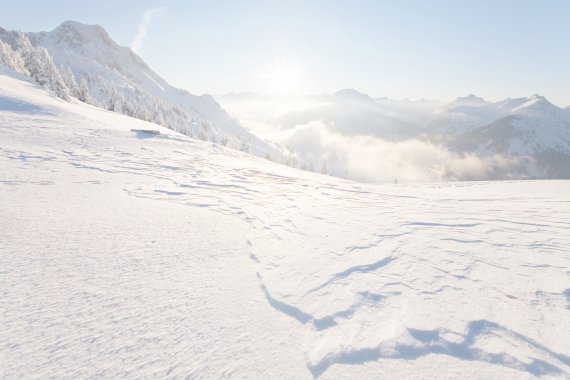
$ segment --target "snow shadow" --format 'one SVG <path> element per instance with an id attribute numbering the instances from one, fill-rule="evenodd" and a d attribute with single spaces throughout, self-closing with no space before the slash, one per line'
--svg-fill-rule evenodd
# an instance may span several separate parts
<path id="1" fill-rule="evenodd" d="M 570 288 L 568 289 L 566 289 L 563 293 L 564 297 L 565 296 L 567 303 L 567 309 L 570 309 Z"/>
<path id="2" fill-rule="evenodd" d="M 23 101 L 19 99 L 12 98 L 3 96 L 0 96 L 0 111 L 4 111 L 21 113 L 32 114 L 52 114 L 41 107 L 34 104 Z"/>
<path id="3" fill-rule="evenodd" d="M 297 320 L 300 324 L 305 324 L 310 321 L 313 320 L 313 316 L 304 312 L 296 307 L 280 301 L 274 298 L 267 289 L 265 285 L 261 282 L 260 286 L 265 295 L 267 300 L 272 307 L 280 312 L 285 314 Z"/>
<path id="4" fill-rule="evenodd" d="M 272 295 L 262 280 L 261 274 L 257 273 L 257 277 L 259 281 L 260 287 L 264 294 L 268 302 L 275 310 L 295 319 L 300 323 L 304 325 L 311 322 L 316 330 L 320 331 L 328 329 L 337 325 L 337 319 L 347 319 L 353 316 L 359 308 L 363 306 L 367 302 L 358 302 L 353 304 L 348 308 L 320 318 L 316 318 L 315 316 L 304 311 L 297 307 L 279 300 L 272 296 Z M 398 293 L 376 294 L 368 292 L 358 292 L 358 295 L 364 300 L 373 303 L 378 303 L 390 296 L 400 294 Z M 252 254 L 250 257 L 255 263 L 259 262 L 256 256 Z"/>
<path id="5" fill-rule="evenodd" d="M 351 317 L 356 313 L 358 309 L 365 305 L 372 305 L 379 304 L 388 297 L 400 294 L 399 292 L 380 294 L 373 293 L 366 291 L 357 293 L 361 300 L 353 304 L 348 308 L 318 319 L 316 318 L 313 319 L 313 324 L 316 330 L 321 331 L 333 327 L 337 325 L 337 319 L 347 319 Z"/>
<path id="6" fill-rule="evenodd" d="M 330 285 L 348 277 L 355 273 L 366 273 L 373 272 L 377 270 L 386 266 L 396 259 L 392 256 L 390 256 L 373 263 L 369 264 L 360 265 L 351 267 L 339 273 L 335 274 L 329 278 L 326 282 L 310 290 L 308 293 L 313 293 L 322 289 Z"/>
<path id="7" fill-rule="evenodd" d="M 409 334 L 415 339 L 417 344 L 381 345 L 375 347 L 331 353 L 315 364 L 309 363 L 308 367 L 314 378 L 318 378 L 331 366 L 337 364 L 357 365 L 379 360 L 383 358 L 409 360 L 414 360 L 430 354 L 436 354 L 447 355 L 461 360 L 480 361 L 503 366 L 526 372 L 536 376 L 566 376 L 570 374 L 557 365 L 570 366 L 570 357 L 554 352 L 537 342 L 531 339 L 488 320 L 477 320 L 469 323 L 462 342 L 449 342 L 441 336 L 448 331 L 444 330 L 426 330 L 408 329 Z M 553 360 L 549 362 L 529 356 L 527 361 L 523 361 L 506 353 L 489 353 L 473 346 L 479 338 L 486 335 L 492 335 L 496 337 L 506 336 L 516 339 L 521 346 L 528 347 L 538 354 Z"/>
<path id="8" fill-rule="evenodd" d="M 136 137 L 139 139 L 147 139 L 154 138 L 158 137 L 154 134 L 141 130 L 137 131 L 131 131 L 134 132 Z"/>

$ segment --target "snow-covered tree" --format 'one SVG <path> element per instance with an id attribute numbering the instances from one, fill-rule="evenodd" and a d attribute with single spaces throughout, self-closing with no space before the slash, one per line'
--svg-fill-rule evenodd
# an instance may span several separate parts
<path id="1" fill-rule="evenodd" d="M 10 68 L 15 71 L 28 76 L 30 75 L 28 71 L 25 66 L 25 63 L 21 56 L 18 52 L 13 50 L 9 43 L 0 40 L 0 65 L 4 65 Z"/>
<path id="2" fill-rule="evenodd" d="M 115 112 L 114 111 L 116 110 L 117 106 L 117 94 L 114 92 L 112 92 L 109 96 L 107 106 L 107 110 Z"/>
<path id="3" fill-rule="evenodd" d="M 328 171 L 327 167 L 326 162 L 327 161 L 323 160 L 321 170 L 321 174 L 323 174 L 328 175 Z"/>
<path id="4" fill-rule="evenodd" d="M 78 97 L 79 89 L 79 85 L 78 85 L 74 75 L 70 67 L 64 67 L 62 64 L 60 67 L 60 72 L 64 82 L 68 88 L 71 96 L 76 97 Z"/>
<path id="5" fill-rule="evenodd" d="M 16 36 L 15 41 L 16 49 L 24 61 L 27 62 L 31 60 L 32 53 L 34 49 L 28 37 L 24 33 L 19 32 Z"/>
<path id="6" fill-rule="evenodd" d="M 45 87 L 59 97 L 63 99 L 69 99 L 69 89 L 66 85 L 61 74 L 55 65 L 52 58 L 46 48 L 42 47 L 37 48 L 33 48 L 30 58 L 26 63 L 27 68 L 32 78 L 41 85 Z"/>
<path id="7" fill-rule="evenodd" d="M 51 56 L 46 48 L 42 47 L 33 47 L 28 37 L 22 33 L 18 33 L 16 37 L 16 45 L 18 48 L 17 52 L 20 55 L 29 74 L 35 81 L 59 97 L 66 100 L 69 99 L 70 94 L 69 89 L 65 82 L 63 77 L 55 65 Z"/>
<path id="8" fill-rule="evenodd" d="M 88 87 L 87 82 L 84 77 L 82 78 L 79 84 L 78 93 L 78 100 L 88 104 L 91 104 L 91 98 Z"/>
<path id="9" fill-rule="evenodd" d="M 205 141 L 207 140 L 208 136 L 206 128 L 205 128 L 203 124 L 199 131 L 197 136 L 198 138 L 199 139 Z"/>

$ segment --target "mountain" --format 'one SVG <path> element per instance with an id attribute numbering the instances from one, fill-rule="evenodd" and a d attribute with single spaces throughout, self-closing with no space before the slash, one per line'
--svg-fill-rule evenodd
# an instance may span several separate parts
<path id="1" fill-rule="evenodd" d="M 365 102 L 374 102 L 374 99 L 368 95 L 360 92 L 354 89 L 342 89 L 333 94 L 332 97 L 335 99 L 339 99 L 344 101 Z"/>
<path id="2" fill-rule="evenodd" d="M 283 103 L 261 95 L 222 97 L 221 102 L 247 124 L 273 125 L 273 130 L 281 131 L 284 140 L 275 140 L 294 150 L 300 147 L 307 152 L 306 135 L 290 138 L 293 133 L 322 123 L 329 133 L 337 133 L 345 140 L 332 142 L 329 150 L 323 150 L 322 145 L 312 147 L 320 150 L 306 154 L 323 158 L 331 173 L 342 176 L 346 172 L 354 171 L 354 167 L 338 167 L 340 156 L 347 162 L 353 156 L 360 161 L 386 161 L 387 157 L 405 155 L 409 158 L 416 149 L 395 152 L 393 148 L 406 143 L 415 144 L 419 141 L 440 147 L 435 157 L 442 157 L 436 167 L 418 169 L 425 171 L 438 172 L 451 155 L 476 159 L 480 161 L 493 160 L 500 168 L 495 168 L 483 174 L 452 176 L 446 174 L 431 180 L 541 178 L 570 178 L 570 108 L 563 109 L 552 104 L 543 96 L 536 94 L 523 98 L 506 99 L 498 102 L 491 102 L 472 94 L 457 98 L 450 102 L 397 100 L 386 98 L 373 98 L 354 89 L 345 89 L 330 95 L 323 95 L 289 100 L 291 107 L 287 110 Z M 279 114 L 268 117 L 266 113 L 256 111 L 265 100 L 268 109 L 277 104 L 282 110 Z M 366 155 L 363 152 L 373 146 L 385 153 Z M 400 161 L 404 165 L 409 165 L 409 159 Z M 353 179 L 360 180 L 364 177 L 357 176 Z M 330 170 L 335 164 L 338 170 Z M 338 151 L 349 145 L 353 147 Z"/>
<path id="3" fill-rule="evenodd" d="M 306 124 L 319 120 L 329 125 L 331 129 L 344 135 L 368 135 L 389 140 L 396 140 L 413 134 L 417 128 L 418 123 L 424 118 L 430 106 L 425 102 L 394 101 L 386 98 L 376 99 L 352 89 L 345 89 L 328 96 L 321 96 L 322 104 L 304 109 L 295 110 L 283 115 L 273 122 L 285 128 L 290 128 L 300 124 Z"/>
<path id="4" fill-rule="evenodd" d="M 474 152 L 482 156 L 490 156 L 498 154 L 518 159 L 526 165 L 526 176 L 533 178 L 570 178 L 570 118 L 567 112 L 549 102 L 545 97 L 536 94 L 526 98 L 511 99 L 495 103 L 482 102 L 473 113 L 473 108 L 454 108 L 447 113 L 469 118 L 469 123 L 462 124 L 463 128 L 451 134 L 448 128 L 446 137 L 449 145 L 452 149 L 462 152 Z"/>
<path id="5" fill-rule="evenodd" d="M 440 141 L 450 138 L 459 134 L 465 133 L 491 122 L 502 116 L 504 111 L 498 110 L 495 104 L 488 102 L 481 98 L 474 95 L 458 98 L 435 109 L 427 116 L 425 124 L 422 128 L 422 133 L 426 134 L 432 139 L 436 139 Z"/>
<path id="6" fill-rule="evenodd" d="M 57 67 L 70 68 L 77 82 L 85 81 L 89 94 L 89 102 L 98 106 L 161 124 L 183 133 L 219 142 L 223 142 L 237 148 L 247 150 L 259 156 L 281 156 L 282 149 L 257 138 L 232 117 L 209 95 L 197 96 L 171 86 L 151 69 L 146 63 L 129 48 L 117 45 L 100 25 L 86 25 L 72 21 L 66 21 L 51 32 L 26 33 L 33 46 L 46 48 Z M 16 49 L 17 32 L 0 31 L 0 39 L 9 42 Z"/>
<path id="7" fill-rule="evenodd" d="M 363 184 L 298 170 L 215 144 L 190 138 L 164 127 L 79 102 L 59 100 L 37 85 L 0 74 L 0 316 L 0 378 L 7 379 L 46 377 L 60 378 L 323 379 L 416 379 L 462 378 L 503 379 L 570 378 L 570 233 L 570 181 L 518 181 L 392 185 Z M 134 133 L 130 129 L 157 129 L 161 135 Z"/>

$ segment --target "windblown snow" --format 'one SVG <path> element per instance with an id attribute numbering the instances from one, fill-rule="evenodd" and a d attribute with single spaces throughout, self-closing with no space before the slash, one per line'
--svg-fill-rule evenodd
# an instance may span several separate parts
<path id="1" fill-rule="evenodd" d="M 207 142 L 195 140 L 159 126 L 79 103 L 64 103 L 31 84 L 5 76 L 0 76 L 0 377 L 109 378 L 395 378 L 570 378 L 570 181 L 471 182 L 412 185 L 367 185 L 293 169 Z M 161 131 L 158 137 L 131 129 Z"/>

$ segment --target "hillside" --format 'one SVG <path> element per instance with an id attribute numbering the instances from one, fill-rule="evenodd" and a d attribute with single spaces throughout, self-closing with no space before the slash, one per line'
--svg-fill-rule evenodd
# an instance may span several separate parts
<path id="1" fill-rule="evenodd" d="M 481 182 L 410 185 L 367 185 L 293 169 L 215 144 L 190 138 L 165 128 L 79 102 L 59 100 L 32 84 L 0 74 L 0 233 L 0 378 L 41 377 L 74 378 L 102 377 L 249 378 L 337 379 L 342 378 L 570 378 L 570 237 L 570 183 L 566 181 Z M 131 128 L 160 130 L 159 136 L 131 132 Z"/>
<path id="2" fill-rule="evenodd" d="M 75 78 L 69 82 L 85 83 L 88 98 L 87 102 L 100 107 L 158 123 L 184 134 L 225 144 L 263 157 L 269 154 L 276 158 L 282 158 L 284 154 L 281 148 L 259 139 L 244 128 L 233 118 L 209 95 L 195 96 L 185 90 L 174 88 L 158 75 L 138 56 L 130 48 L 117 45 L 100 25 L 87 25 L 72 21 L 66 21 L 50 32 L 26 33 L 33 46 L 46 48 L 57 67 L 65 71 L 68 67 Z M 0 39 L 11 44 L 14 50 L 21 48 L 18 43 L 18 33 L 2 30 L 0 32 Z"/>

